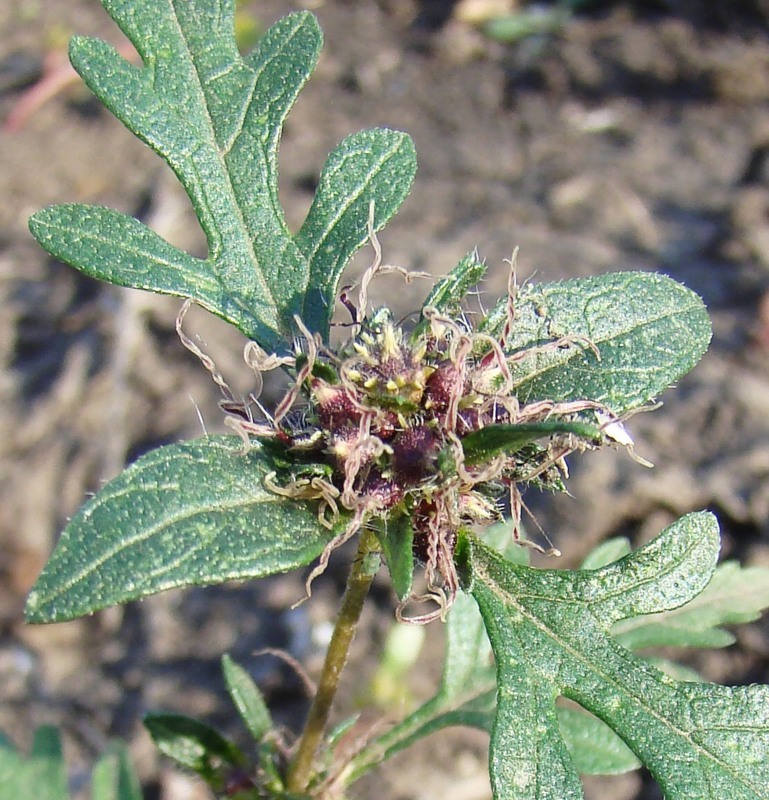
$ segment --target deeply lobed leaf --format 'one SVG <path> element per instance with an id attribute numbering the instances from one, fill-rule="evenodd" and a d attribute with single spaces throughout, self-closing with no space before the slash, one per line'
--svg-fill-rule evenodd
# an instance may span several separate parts
<path id="1" fill-rule="evenodd" d="M 629 616 L 678 607 L 700 593 L 713 574 L 720 541 L 715 520 L 706 513 L 686 516 L 643 549 L 599 570 L 568 572 L 533 569 L 510 564 L 476 540 L 468 539 L 464 551 L 465 575 L 485 621 L 497 663 L 499 694 L 490 755 L 492 781 L 496 800 L 582 798 L 580 781 L 557 724 L 555 700 L 560 695 L 571 698 L 613 728 L 658 780 L 668 800 L 703 800 L 727 797 L 753 800 L 769 796 L 769 686 L 731 687 L 675 681 L 621 647 L 609 635 L 611 624 Z"/>
<path id="2" fill-rule="evenodd" d="M 251 55 L 240 57 L 234 37 L 234 0 L 103 0 L 103 5 L 139 51 L 144 66 L 134 68 L 104 41 L 75 37 L 70 48 L 71 61 L 92 91 L 126 126 L 168 162 L 189 195 L 208 241 L 208 258 L 198 260 L 172 246 L 137 220 L 104 207 L 77 205 L 55 206 L 36 213 L 30 220 L 30 230 L 47 251 L 88 274 L 117 284 L 190 298 L 230 322 L 269 351 L 285 349 L 294 329 L 294 315 L 301 315 L 312 329 L 326 336 L 342 268 L 369 236 L 369 208 L 374 201 L 373 230 L 383 227 L 408 194 L 416 166 L 413 144 L 405 133 L 379 129 L 351 135 L 334 150 L 324 167 L 313 206 L 302 229 L 295 236 L 288 230 L 278 197 L 278 149 L 283 123 L 314 67 L 323 41 L 316 19 L 308 11 L 288 15 L 269 29 Z"/>
<path id="3" fill-rule="evenodd" d="M 769 569 L 762 567 L 741 567 L 737 562 L 729 561 L 718 566 L 710 583 L 694 600 L 679 608 L 655 614 L 619 621 L 612 629 L 613 636 L 625 647 L 636 650 L 643 648 L 669 646 L 724 647 L 734 642 L 734 635 L 720 626 L 749 622 L 758 618 L 761 612 L 769 606 Z"/>

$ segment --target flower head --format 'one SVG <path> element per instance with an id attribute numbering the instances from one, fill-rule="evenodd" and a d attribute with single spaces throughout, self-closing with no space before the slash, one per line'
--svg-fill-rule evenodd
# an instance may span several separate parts
<path id="1" fill-rule="evenodd" d="M 605 406 L 590 400 L 522 402 L 517 395 L 511 366 L 532 351 L 510 349 L 507 338 L 514 328 L 515 282 L 511 280 L 506 321 L 497 337 L 471 323 L 466 313 L 445 302 L 423 307 L 418 324 L 407 331 L 385 307 L 366 314 L 365 288 L 379 265 L 375 264 L 364 278 L 350 338 L 336 349 L 329 348 L 298 319 L 294 356 L 280 358 L 268 356 L 253 344 L 246 357 L 257 373 L 282 365 L 294 375 L 292 385 L 271 415 L 255 401 L 261 413 L 254 414 L 250 403 L 237 403 L 230 394 L 223 405 L 231 424 L 249 443 L 253 437 L 279 449 L 282 468 L 268 477 L 267 488 L 288 497 L 317 501 L 320 522 L 335 531 L 307 583 L 324 570 L 332 551 L 368 524 L 385 535 L 390 518 L 406 519 L 413 535 L 413 554 L 424 569 L 427 593 L 406 599 L 433 600 L 436 610 L 410 619 L 421 622 L 443 615 L 460 588 L 453 555 L 459 531 L 501 520 L 505 506 L 511 511 L 514 535 L 517 539 L 522 507 L 521 486 L 528 484 L 561 489 L 566 473 L 564 458 L 569 452 L 597 447 L 604 438 L 599 428 L 620 424 Z M 593 347 L 590 343 L 555 338 L 533 348 Z"/>

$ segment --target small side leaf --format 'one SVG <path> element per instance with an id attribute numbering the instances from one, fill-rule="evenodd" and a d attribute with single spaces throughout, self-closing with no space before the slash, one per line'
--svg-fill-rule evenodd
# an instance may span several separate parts
<path id="1" fill-rule="evenodd" d="M 600 438 L 600 430 L 587 424 L 552 421 L 535 423 L 490 425 L 473 432 L 462 439 L 462 446 L 466 464 L 473 465 L 487 461 L 501 453 L 514 453 L 532 441 L 556 434 L 566 434 L 571 433 L 581 437 L 595 439 Z"/>
<path id="2" fill-rule="evenodd" d="M 138 777 L 131 763 L 127 748 L 122 743 L 111 746 L 106 753 L 99 758 L 93 770 L 91 785 L 91 800 L 142 800 L 141 788 Z"/>
<path id="3" fill-rule="evenodd" d="M 182 766 L 195 772 L 209 782 L 216 780 L 223 764 L 237 767 L 244 765 L 245 761 L 242 753 L 230 742 L 209 726 L 195 719 L 178 714 L 156 712 L 145 715 L 144 724 L 159 750 Z"/>
<path id="4" fill-rule="evenodd" d="M 28 622 L 61 621 L 178 586 L 215 584 L 226 580 L 262 577 L 308 564 L 321 553 L 330 533 L 319 525 L 315 508 L 311 504 L 289 501 L 265 489 L 264 476 L 272 470 L 270 458 L 260 446 L 243 455 L 241 439 L 233 436 L 214 436 L 156 449 L 135 462 L 82 507 L 67 526 L 58 545 L 28 598 L 26 611 Z"/>
<path id="5" fill-rule="evenodd" d="M 664 646 L 723 647 L 733 644 L 735 637 L 720 626 L 749 622 L 758 618 L 761 612 L 769 606 L 769 567 L 741 567 L 737 562 L 731 561 L 722 564 L 717 568 L 710 583 L 696 598 L 682 607 L 655 614 L 631 618 L 618 622 L 612 629 L 612 634 L 619 643 L 631 650 Z"/>
<path id="6" fill-rule="evenodd" d="M 603 403 L 619 416 L 652 400 L 693 367 L 706 351 L 711 335 L 710 320 L 701 299 L 693 292 L 670 278 L 654 273 L 624 272 L 558 282 L 523 286 L 515 302 L 515 320 L 506 344 L 507 353 L 520 355 L 511 365 L 516 394 L 523 403 L 556 398 L 560 401 L 591 400 Z M 506 322 L 507 297 L 502 299 L 481 326 L 484 331 L 496 337 L 501 336 Z"/>
<path id="7" fill-rule="evenodd" d="M 21 755 L 6 741 L 0 743 L 0 800 L 20 800 L 30 798 L 37 800 L 67 800 L 70 796 L 68 788 L 66 766 L 62 755 L 61 742 L 58 730 L 51 726 L 42 726 L 35 731 L 33 743 L 29 757 Z"/>
<path id="8" fill-rule="evenodd" d="M 486 264 L 479 260 L 477 252 L 472 252 L 465 256 L 450 273 L 437 282 L 423 304 L 423 308 L 433 308 L 446 315 L 453 316 L 459 312 L 468 295 L 469 291 L 483 279 L 487 269 Z"/>
<path id="9" fill-rule="evenodd" d="M 240 715 L 254 739 L 257 743 L 274 728 L 272 717 L 259 689 L 247 671 L 229 656 L 225 654 L 222 658 L 222 667 L 228 692 Z"/>
<path id="10" fill-rule="evenodd" d="M 381 531 L 379 537 L 383 554 L 391 576 L 393 587 L 399 599 L 403 600 L 409 596 L 412 587 L 414 568 L 414 560 L 413 547 L 414 535 L 411 512 L 405 511 L 384 518 L 381 523 Z"/>

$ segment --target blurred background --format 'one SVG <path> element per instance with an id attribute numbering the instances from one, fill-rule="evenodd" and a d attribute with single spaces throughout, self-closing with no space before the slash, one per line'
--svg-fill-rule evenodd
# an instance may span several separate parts
<path id="1" fill-rule="evenodd" d="M 628 422 L 638 452 L 657 466 L 649 471 L 618 451 L 572 458 L 571 496 L 527 496 L 540 525 L 564 552 L 563 566 L 575 565 L 600 539 L 624 534 L 640 545 L 684 512 L 708 507 L 722 522 L 724 557 L 769 566 L 769 2 L 765 0 L 578 0 L 534 3 L 521 0 L 320 0 L 305 4 L 267 0 L 239 3 L 237 35 L 244 50 L 280 15 L 301 6 L 317 13 L 327 41 L 317 70 L 287 121 L 281 154 L 282 198 L 291 227 L 297 228 L 308 208 L 324 157 L 345 134 L 379 125 L 407 130 L 415 140 L 420 164 L 413 193 L 381 237 L 386 262 L 441 275 L 475 247 L 488 263 L 487 306 L 504 289 L 512 249 L 519 247 L 519 278 L 546 281 L 626 269 L 662 271 L 703 295 L 716 330 L 711 351 L 696 370 L 665 396 L 663 409 Z M 77 622 L 34 628 L 22 624 L 23 601 L 66 522 L 86 496 L 139 455 L 161 444 L 223 430 L 216 387 L 175 336 L 177 301 L 100 284 L 49 258 L 27 233 L 26 218 L 43 205 L 62 202 L 98 203 L 134 214 L 175 244 L 203 256 L 206 245 L 187 199 L 168 168 L 95 101 L 67 66 L 66 43 L 73 33 L 99 36 L 122 48 L 127 43 L 96 0 L 13 0 L 0 4 L 0 688 L 0 729 L 25 748 L 36 724 L 61 724 L 75 792 L 84 797 L 89 767 L 111 737 L 127 737 L 151 800 L 207 797 L 202 788 L 158 759 L 139 723 L 143 712 L 156 707 L 199 714 L 228 731 L 237 727 L 222 693 L 218 659 L 227 650 L 256 676 L 280 722 L 294 725 L 305 704 L 301 681 L 278 659 L 256 653 L 264 647 L 284 648 L 316 669 L 345 572 L 341 553 L 308 604 L 288 610 L 303 593 L 300 575 L 247 585 L 174 592 Z M 488 798 L 484 736 L 460 730 L 434 739 L 358 790 L 359 798 L 470 800 Z M 737 645 L 689 658 L 706 678 L 733 684 L 769 680 L 769 623 L 759 622 L 739 629 Z M 349 677 L 348 711 L 367 697 L 372 664 L 392 621 L 393 602 L 384 581 L 374 594 Z M 241 360 L 242 337 L 202 311 L 192 310 L 187 332 L 200 336 L 232 386 L 247 393 L 252 376 Z M 642 773 L 585 784 L 590 800 L 660 797 L 652 780 Z M 419 305 L 429 286 L 392 277 L 376 284 L 377 300 L 405 314 Z M 412 693 L 427 694 L 440 666 L 429 659 L 414 677 Z M 440 625 L 428 631 L 426 654 L 440 652 Z M 355 260 L 358 271 L 372 256 L 366 251 Z"/>

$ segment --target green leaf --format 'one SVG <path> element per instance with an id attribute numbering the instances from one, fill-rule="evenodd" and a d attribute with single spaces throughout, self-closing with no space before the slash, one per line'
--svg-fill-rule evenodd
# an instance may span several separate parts
<path id="1" fill-rule="evenodd" d="M 142 800 L 140 783 L 130 760 L 127 748 L 122 743 L 111 746 L 106 753 L 99 758 L 93 770 L 91 785 L 91 800 Z"/>
<path id="2" fill-rule="evenodd" d="M 536 570 L 511 564 L 474 538 L 464 538 L 459 556 L 461 570 L 481 610 L 496 657 L 499 694 L 490 755 L 492 785 L 496 800 L 582 798 L 578 775 L 557 724 L 555 701 L 560 694 L 572 700 L 610 726 L 648 768 L 669 800 L 753 800 L 769 796 L 769 686 L 731 687 L 675 681 L 621 647 L 608 635 L 612 624 L 627 617 L 676 608 L 699 594 L 713 575 L 719 547 L 718 527 L 712 515 L 702 513 L 685 516 L 644 548 L 597 571 Z"/>
<path id="3" fill-rule="evenodd" d="M 382 518 L 378 527 L 381 527 L 378 536 L 396 594 L 401 601 L 407 598 L 411 591 L 413 579 L 414 567 L 413 543 L 414 537 L 411 511 L 404 511 Z"/>
<path id="4" fill-rule="evenodd" d="M 706 351 L 711 335 L 710 321 L 702 301 L 696 294 L 670 278 L 652 273 L 626 272 L 522 287 L 515 302 L 515 322 L 506 343 L 506 352 L 521 355 L 511 366 L 516 395 L 523 404 L 540 400 L 591 400 L 603 403 L 618 416 L 650 401 L 692 368 Z M 487 333 L 499 337 L 505 327 L 507 298 L 503 298 L 480 327 Z"/>
<path id="5" fill-rule="evenodd" d="M 553 421 L 536 423 L 491 425 L 473 432 L 462 439 L 462 446 L 466 464 L 473 465 L 486 461 L 503 452 L 514 453 L 532 441 L 551 435 L 571 433 L 582 437 L 594 439 L 600 438 L 600 433 L 598 429 L 587 424 Z"/>
<path id="6" fill-rule="evenodd" d="M 251 54 L 241 58 L 234 38 L 233 0 L 191 0 L 182 4 L 160 0 L 103 0 L 103 5 L 138 50 L 144 66 L 135 68 L 102 40 L 76 37 L 69 48 L 72 63 L 92 91 L 124 124 L 169 163 L 190 197 L 208 241 L 208 258 L 197 260 L 167 243 L 140 222 L 110 209 L 81 205 L 54 206 L 36 213 L 29 222 L 32 233 L 49 253 L 92 276 L 121 285 L 187 297 L 229 321 L 268 350 L 285 349 L 294 329 L 294 315 L 303 315 L 310 326 L 326 337 L 341 269 L 368 235 L 369 204 L 376 199 L 373 229 L 384 226 L 408 193 L 416 166 L 412 140 L 405 134 L 383 129 L 349 136 L 328 158 L 308 220 L 296 237 L 288 230 L 278 197 L 278 148 L 283 125 L 297 95 L 314 69 L 323 40 L 316 19 L 306 11 L 285 16 L 267 31 Z"/>
<path id="7" fill-rule="evenodd" d="M 0 744 L 0 800 L 22 800 L 22 798 L 35 798 L 35 800 L 65 800 L 70 797 L 67 782 L 67 773 L 62 754 L 60 737 L 56 728 L 49 726 L 42 726 L 35 731 L 32 748 L 29 757 L 19 755 L 7 740 Z"/>
<path id="8" fill-rule="evenodd" d="M 582 564 L 582 569 L 597 569 L 608 565 L 628 555 L 632 550 L 630 541 L 625 537 L 614 537 L 598 544 L 586 557 Z"/>
<path id="9" fill-rule="evenodd" d="M 348 137 L 330 154 L 322 172 L 314 201 L 304 224 L 296 236 L 296 242 L 309 266 L 309 281 L 301 314 L 310 330 L 320 332 L 326 337 L 334 310 L 337 288 L 342 272 L 352 256 L 369 239 L 369 214 L 373 205 L 372 229 L 379 231 L 396 212 L 409 192 L 416 169 L 416 154 L 412 139 L 405 133 L 382 129 L 360 131 Z"/>
<path id="10" fill-rule="evenodd" d="M 229 656 L 225 654 L 222 658 L 222 667 L 228 692 L 254 740 L 258 742 L 273 729 L 273 722 L 268 708 L 257 686 L 247 671 Z"/>
<path id="11" fill-rule="evenodd" d="M 423 308 L 433 308 L 446 315 L 453 316 L 459 313 L 471 289 L 482 280 L 487 270 L 486 264 L 479 260 L 477 252 L 473 252 L 466 255 L 449 274 L 445 276 L 437 282 L 423 303 Z"/>
<path id="12" fill-rule="evenodd" d="M 241 766 L 245 763 L 244 757 L 236 747 L 211 727 L 195 719 L 179 714 L 155 712 L 145 716 L 144 724 L 153 740 L 160 751 L 184 767 L 192 770 L 209 782 L 216 779 L 222 765 Z"/>
<path id="13" fill-rule="evenodd" d="M 762 567 L 741 567 L 737 562 L 729 561 L 718 566 L 709 584 L 695 599 L 683 606 L 655 614 L 632 617 L 616 623 L 612 629 L 612 634 L 617 641 L 630 650 L 669 646 L 715 647 L 728 646 L 735 641 L 734 635 L 719 626 L 753 622 L 769 604 L 769 569 Z M 622 536 L 599 544 L 583 562 L 582 569 L 598 569 L 630 553 L 630 542 Z"/>
<path id="14" fill-rule="evenodd" d="M 731 561 L 722 564 L 717 568 L 709 585 L 693 600 L 684 606 L 660 613 L 626 619 L 614 625 L 612 634 L 623 646 L 633 650 L 652 647 L 668 646 L 725 647 L 735 642 L 735 636 L 719 626 L 749 622 L 759 618 L 761 611 L 769 607 L 769 567 L 741 567 L 737 562 Z"/>
<path id="15" fill-rule="evenodd" d="M 452 271 L 438 281 L 425 300 L 422 307 L 423 315 L 415 326 L 411 336 L 414 341 L 426 333 L 430 325 L 430 321 L 424 317 L 424 309 L 433 308 L 445 315 L 456 318 L 461 312 L 464 304 L 471 289 L 482 280 L 487 270 L 486 264 L 480 261 L 477 253 L 473 252 L 465 256 Z"/>
<path id="16" fill-rule="evenodd" d="M 580 708 L 558 707 L 556 710 L 561 734 L 572 758 L 576 771 L 582 775 L 619 775 L 641 767 L 640 761 L 610 727 L 596 717 Z"/>
<path id="17" fill-rule="evenodd" d="M 74 515 L 28 599 L 26 611 L 28 622 L 58 622 L 175 587 L 219 583 L 226 580 L 262 577 L 305 565 L 318 556 L 333 533 L 319 526 L 316 509 L 312 504 L 292 501 L 268 491 L 263 485 L 272 463 L 266 452 L 257 445 L 244 455 L 240 438 L 233 436 L 215 436 L 159 448 L 141 458 L 105 486 Z"/>

